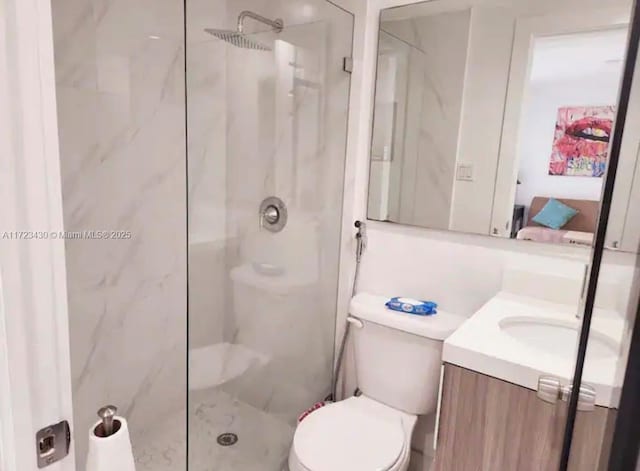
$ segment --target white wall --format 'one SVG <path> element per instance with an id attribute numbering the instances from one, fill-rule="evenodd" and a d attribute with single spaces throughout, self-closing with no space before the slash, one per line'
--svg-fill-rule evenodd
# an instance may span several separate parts
<path id="1" fill-rule="evenodd" d="M 38 232 L 40 236 L 52 232 L 57 235 L 63 230 L 62 201 L 56 113 L 55 78 L 50 3 L 37 0 L 10 0 L 3 2 L 0 11 L 0 120 L 0 213 L 2 236 L 0 240 L 0 468 L 6 471 L 36 471 L 37 467 L 34 438 L 35 431 L 47 424 L 56 423 L 63 419 L 73 422 L 67 293 L 64 241 L 50 235 L 47 239 L 15 237 L 15 232 Z M 72 442 L 70 456 L 47 467 L 51 471 L 76 471 Z"/>
<path id="2" fill-rule="evenodd" d="M 396 226 L 391 227 L 386 223 L 371 222 L 369 226 L 369 247 L 363 259 L 359 290 L 384 295 L 394 296 L 399 295 L 436 301 L 444 311 L 470 316 L 501 289 L 505 274 L 510 268 L 519 270 L 528 266 L 537 273 L 555 273 L 571 281 L 575 288 L 560 295 L 543 291 L 543 285 L 530 287 L 535 296 L 553 301 L 578 305 L 578 295 L 582 282 L 585 264 L 589 262 L 589 251 L 580 247 L 569 247 L 487 237 Z M 602 278 L 603 286 L 597 302 L 599 306 L 618 310 L 622 315 L 626 314 L 626 303 L 629 293 L 623 284 L 631 279 L 635 255 L 607 251 Z M 612 289 L 617 295 L 610 295 Z"/>

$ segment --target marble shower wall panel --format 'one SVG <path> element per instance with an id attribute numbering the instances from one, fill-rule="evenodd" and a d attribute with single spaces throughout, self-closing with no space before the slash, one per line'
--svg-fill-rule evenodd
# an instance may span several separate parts
<path id="1" fill-rule="evenodd" d="M 294 425 L 298 412 L 325 395 L 329 387 L 333 354 L 338 261 L 349 84 L 350 76 L 342 70 L 342 58 L 351 54 L 352 18 L 324 1 L 187 0 L 187 22 L 190 255 L 190 306 L 191 348 L 223 343 L 228 356 L 221 360 L 224 370 L 232 370 L 234 351 L 243 351 L 250 360 L 239 376 L 229 376 L 220 388 L 243 402 L 268 413 L 279 421 Z M 258 41 L 274 49 L 268 52 L 240 49 L 204 33 L 203 28 L 236 29 L 237 15 L 245 9 L 271 17 L 282 17 L 286 28 L 279 35 L 248 19 L 246 28 Z M 276 194 L 284 198 L 289 208 L 289 221 L 285 230 L 275 235 L 260 228 L 257 211 L 262 198 Z M 284 267 L 286 273 L 277 277 L 260 274 L 253 262 L 268 263 Z"/>
<path id="2" fill-rule="evenodd" d="M 320 219 L 320 212 L 328 208 L 341 210 L 341 178 L 344 168 L 344 159 L 336 156 L 344 154 L 344 124 L 346 120 L 348 93 L 344 84 L 348 84 L 349 76 L 342 71 L 342 58 L 351 51 L 351 17 L 325 2 L 304 3 L 297 1 L 267 2 L 251 1 L 229 2 L 229 24 L 233 24 L 239 11 L 246 8 L 261 13 L 267 11 L 284 19 L 286 29 L 278 35 L 268 32 L 256 34 L 256 39 L 274 47 L 274 52 L 267 53 L 228 48 L 228 102 L 234 104 L 228 109 L 227 130 L 228 160 L 227 167 L 228 203 L 227 233 L 229 237 L 242 239 L 249 229 L 256 229 L 256 210 L 262 198 L 276 192 L 287 200 L 293 213 L 304 214 L 304 219 Z M 331 16 L 334 25 L 343 15 L 348 20 L 330 28 L 321 19 Z M 288 57 L 296 61 L 295 68 L 286 64 Z M 248 166 L 252 169 L 251 176 L 246 171 Z"/>
<path id="3" fill-rule="evenodd" d="M 222 342 L 230 287 L 226 267 L 227 239 L 227 212 L 226 208 L 227 190 L 227 95 L 227 44 L 204 32 L 204 28 L 227 28 L 226 0 L 188 0 L 187 5 L 187 103 L 188 123 L 189 245 L 190 249 L 189 278 L 191 282 L 189 290 L 190 349 Z"/>
<path id="4" fill-rule="evenodd" d="M 225 323 L 225 341 L 236 342 L 269 358 L 267 366 L 252 369 L 239 378 L 223 386 L 224 390 L 252 405 L 293 423 L 298 412 L 327 393 L 330 381 L 333 350 L 338 263 L 349 85 L 349 75 L 342 70 L 342 59 L 351 53 L 352 17 L 325 2 L 248 2 L 235 0 L 228 3 L 226 28 L 234 28 L 239 11 L 247 9 L 272 17 L 282 17 L 286 28 L 279 34 L 267 31 L 263 25 L 247 22 L 248 30 L 258 31 L 253 38 L 274 49 L 268 53 L 227 47 L 227 70 L 226 200 L 227 266 L 233 286 L 230 306 Z M 289 222 L 282 233 L 272 234 L 259 227 L 257 209 L 262 199 L 273 194 L 284 198 L 289 208 Z M 253 267 L 254 262 L 274 264 L 284 268 L 284 276 L 274 277 L 258 273 Z"/>
<path id="5" fill-rule="evenodd" d="M 408 130 L 406 146 L 403 169 L 403 184 L 407 182 L 401 205 L 401 222 L 413 225 L 443 229 L 448 228 L 452 203 L 462 105 L 463 91 L 470 25 L 470 9 L 404 20 L 384 22 L 383 29 L 415 46 L 411 53 L 411 71 L 409 81 L 409 94 L 413 107 L 414 118 L 406 121 L 415 123 L 414 129 Z M 412 176 L 409 183 L 406 175 Z"/>
<path id="6" fill-rule="evenodd" d="M 205 1 L 199 0 L 190 0 L 187 6 L 188 23 L 187 36 L 188 53 L 187 57 L 188 117 L 189 131 L 188 136 L 189 160 L 189 221 L 190 241 L 199 242 L 225 239 L 226 165 L 226 118 L 228 101 L 226 95 L 226 74 L 227 48 L 226 43 L 204 32 L 204 28 L 224 28 L 226 24 L 226 1 L 222 0 Z"/>
<path id="7" fill-rule="evenodd" d="M 171 0 L 59 0 L 52 2 L 65 229 L 69 231 L 96 230 L 130 231 L 131 238 L 108 240 L 67 240 L 66 247 L 69 300 L 76 452 L 80 463 L 86 458 L 87 433 L 100 406 L 113 402 L 128 419 L 133 432 L 152 426 L 160 415 L 184 408 L 186 384 L 186 222 L 184 62 L 182 4 Z"/>
<path id="8" fill-rule="evenodd" d="M 223 240 L 211 242 L 190 242 L 189 249 L 189 348 L 193 349 L 224 342 L 224 327 L 226 312 L 226 307 L 228 303 L 225 288 L 229 284 L 226 266 L 226 248 Z"/>
<path id="9" fill-rule="evenodd" d="M 348 15 L 334 15 L 331 24 L 325 26 L 324 39 L 325 48 L 323 118 L 320 133 L 320 146 L 314 165 L 309 167 L 316 171 L 319 197 L 315 195 L 313 211 L 317 214 L 319 230 L 319 256 L 320 276 L 319 287 L 321 294 L 319 313 L 325 319 L 322 324 L 325 338 L 335 338 L 335 326 L 337 286 L 339 271 L 340 234 L 344 189 L 345 157 L 346 153 L 349 94 L 351 75 L 343 71 L 343 59 L 352 55 L 353 18 Z M 323 356 L 328 378 L 333 366 L 333 346 L 325 344 L 327 349 Z"/>
<path id="10" fill-rule="evenodd" d="M 256 51 L 227 46 L 227 75 L 228 79 L 227 96 L 228 103 L 227 114 L 227 238 L 242 238 L 250 229 L 256 229 L 258 220 L 257 211 L 261 200 L 274 192 L 273 172 L 268 171 L 274 167 L 275 149 L 275 119 L 274 115 L 275 101 L 275 64 L 273 52 Z M 256 36 L 257 40 L 269 44 L 273 42 L 272 33 L 261 33 Z"/>

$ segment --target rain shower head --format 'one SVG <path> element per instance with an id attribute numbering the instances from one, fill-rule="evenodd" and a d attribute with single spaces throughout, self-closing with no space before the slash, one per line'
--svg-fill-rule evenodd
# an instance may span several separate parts
<path id="1" fill-rule="evenodd" d="M 222 40 L 240 48 L 264 51 L 270 51 L 273 50 L 269 47 L 244 34 L 237 31 L 205 28 L 206 32 Z"/>
<path id="2" fill-rule="evenodd" d="M 244 34 L 244 22 L 245 18 L 250 18 L 268 25 L 272 27 L 274 31 L 280 33 L 283 29 L 283 21 L 280 19 L 272 20 L 250 11 L 243 11 L 238 18 L 237 30 L 227 30 L 207 28 L 204 31 L 239 48 L 250 49 L 264 51 L 271 51 L 271 48 L 257 41 L 248 35 Z"/>

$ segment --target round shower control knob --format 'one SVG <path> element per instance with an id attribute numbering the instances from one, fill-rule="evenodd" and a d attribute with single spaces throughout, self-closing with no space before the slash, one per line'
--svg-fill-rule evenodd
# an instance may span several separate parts
<path id="1" fill-rule="evenodd" d="M 269 205 L 265 210 L 263 214 L 263 216 L 266 222 L 270 224 L 274 224 L 278 222 L 280 216 L 279 211 L 277 207 L 273 205 Z"/>
<path id="2" fill-rule="evenodd" d="M 278 232 L 282 230 L 287 223 L 288 217 L 287 209 L 285 203 L 280 198 L 273 196 L 263 199 L 259 209 L 260 226 L 265 229 L 271 232 Z"/>

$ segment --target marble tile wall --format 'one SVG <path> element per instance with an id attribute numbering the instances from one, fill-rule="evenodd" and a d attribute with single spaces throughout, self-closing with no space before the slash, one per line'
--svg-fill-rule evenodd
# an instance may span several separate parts
<path id="1" fill-rule="evenodd" d="M 382 27 L 386 31 L 412 44 L 409 61 L 407 124 L 405 131 L 405 147 L 401 188 L 390 190 L 402 192 L 398 222 L 426 227 L 445 229 L 449 227 L 458 144 L 470 22 L 470 9 L 403 20 L 385 22 Z"/>
<path id="2" fill-rule="evenodd" d="M 130 231 L 130 238 L 105 240 L 68 240 L 66 244 L 73 384 L 75 447 L 79 464 L 86 460 L 87 434 L 100 406 L 112 402 L 129 421 L 133 433 L 154 423 L 165 415 L 185 407 L 186 375 L 186 220 L 184 66 L 182 3 L 169 0 L 59 0 L 52 2 L 65 229 L 69 231 L 94 230 Z"/>
<path id="3" fill-rule="evenodd" d="M 189 202 L 189 220 L 190 242 L 199 243 L 224 239 L 226 226 L 225 213 L 226 187 L 226 139 L 227 107 L 226 88 L 227 74 L 226 70 L 227 50 L 225 43 L 204 32 L 204 28 L 224 28 L 226 24 L 226 0 L 189 0 L 186 11 L 188 28 L 187 35 L 188 52 L 187 59 L 188 136 Z"/>
<path id="4" fill-rule="evenodd" d="M 220 0 L 214 1 L 190 0 L 187 4 L 190 204 L 190 235 L 192 247 L 200 240 L 216 239 L 217 260 L 224 260 L 224 289 L 219 290 L 219 267 L 192 260 L 190 277 L 190 314 L 207 333 L 200 332 L 197 345 L 193 336 L 191 348 L 203 347 L 207 342 L 242 345 L 243 349 L 223 348 L 226 365 L 237 364 L 231 356 L 236 351 L 251 359 L 248 349 L 255 352 L 252 358 L 268 359 L 239 369 L 243 375 L 226 381 L 220 388 L 236 398 L 292 424 L 300 411 L 325 395 L 330 383 L 333 352 L 339 244 L 349 85 L 349 75 L 342 71 L 342 58 L 351 54 L 351 16 L 325 2 Z M 254 39 L 274 49 L 268 52 L 239 49 L 201 32 L 205 28 L 236 29 L 237 15 L 244 9 L 284 20 L 285 30 L 279 35 L 250 20 L 246 24 L 247 31 L 254 31 Z M 289 207 L 289 221 L 284 231 L 275 235 L 260 228 L 257 211 L 262 198 L 272 195 L 283 197 Z M 258 273 L 253 264 L 276 264 L 285 271 L 280 277 Z M 215 293 L 221 292 L 216 306 L 211 305 Z"/>
<path id="5" fill-rule="evenodd" d="M 313 17 L 298 19 L 295 13 L 302 3 L 286 2 L 280 11 L 287 28 L 275 38 L 272 32 L 260 34 L 259 39 L 275 46 L 272 55 L 234 49 L 229 63 L 239 70 L 229 70 L 234 79 L 228 95 L 233 104 L 241 103 L 241 114 L 229 110 L 228 134 L 229 156 L 227 179 L 228 187 L 229 231 L 238 241 L 239 250 L 228 257 L 235 298 L 232 304 L 237 341 L 272 356 L 267 368 L 224 387 L 252 405 L 293 423 L 299 412 L 324 396 L 329 390 L 333 350 L 339 246 L 339 234 L 345 154 L 349 76 L 341 70 L 342 58 L 351 52 L 351 17 L 320 1 L 311 3 Z M 256 211 L 261 200 L 271 194 L 283 198 L 289 207 L 289 221 L 286 229 L 277 235 L 259 229 Z M 285 275 L 273 282 L 244 268 L 256 262 L 265 262 L 284 267 Z M 260 300 L 261 313 L 257 317 L 245 299 Z M 254 170 L 249 176 L 244 169 L 248 164 Z"/>
<path id="6" fill-rule="evenodd" d="M 225 319 L 228 307 L 229 280 L 226 265 L 227 241 L 227 180 L 226 176 L 227 160 L 227 47 L 225 43 L 204 32 L 205 28 L 227 28 L 227 0 L 188 0 L 186 12 L 187 18 L 187 79 L 189 222 L 189 286 L 190 348 L 198 348 L 223 342 Z"/>

